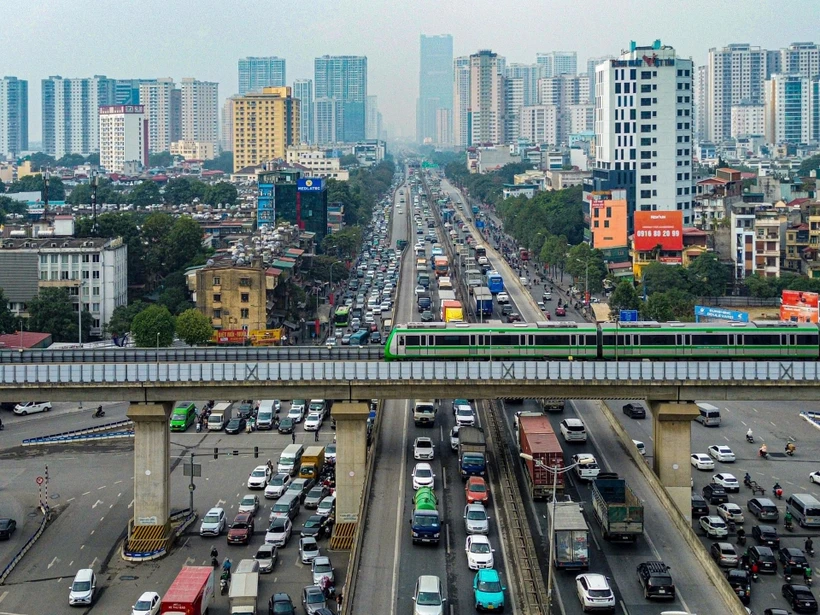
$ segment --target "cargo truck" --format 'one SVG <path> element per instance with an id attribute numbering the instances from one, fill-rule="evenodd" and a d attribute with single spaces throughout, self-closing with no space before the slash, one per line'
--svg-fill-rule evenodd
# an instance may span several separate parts
<path id="1" fill-rule="evenodd" d="M 420 487 L 415 493 L 413 498 L 414 508 L 416 510 L 436 510 L 437 506 L 437 498 L 433 490 L 429 487 Z"/>
<path id="2" fill-rule="evenodd" d="M 492 294 L 488 288 L 484 287 L 479 287 L 474 290 L 473 295 L 475 303 L 475 311 L 476 315 L 485 316 L 492 316 L 493 312 L 493 301 Z"/>
<path id="3" fill-rule="evenodd" d="M 486 440 L 483 431 L 479 428 L 467 426 L 462 426 L 459 430 L 459 445 L 458 450 L 460 474 L 464 481 L 470 476 L 486 476 Z"/>
<path id="4" fill-rule="evenodd" d="M 451 289 L 449 290 L 440 289 L 438 294 L 440 302 L 449 301 L 456 301 L 456 296 L 454 290 Z"/>
<path id="5" fill-rule="evenodd" d="M 578 502 L 565 501 L 563 502 L 556 502 L 547 506 L 550 536 L 554 543 L 554 565 L 558 568 L 576 568 L 587 569 L 589 565 L 589 529 Z"/>
<path id="6" fill-rule="evenodd" d="M 442 301 L 441 308 L 441 320 L 444 322 L 459 321 L 463 322 L 464 320 L 463 310 L 461 302 L 457 301 Z"/>
<path id="7" fill-rule="evenodd" d="M 442 255 L 443 256 L 435 256 L 433 260 L 433 269 L 436 276 L 437 277 L 447 276 L 449 272 L 449 261 L 447 257 Z"/>
<path id="8" fill-rule="evenodd" d="M 208 418 L 207 427 L 209 431 L 218 431 L 223 429 L 232 418 L 232 402 L 220 402 L 215 404 Z"/>
<path id="9" fill-rule="evenodd" d="M 325 453 L 324 447 L 320 446 L 308 446 L 302 456 L 299 473 L 300 478 L 318 479 L 324 465 Z"/>
<path id="10" fill-rule="evenodd" d="M 595 515 L 601 525 L 603 537 L 607 540 L 629 542 L 634 542 L 643 533 L 644 509 L 643 504 L 629 487 L 624 479 L 620 479 L 616 473 L 599 473 L 598 477 L 592 482 L 592 502 Z"/>
<path id="11" fill-rule="evenodd" d="M 414 509 L 410 520 L 412 540 L 413 544 L 422 543 L 438 544 L 440 540 L 441 524 L 439 512 L 434 508 L 431 511 L 426 503 L 425 504 L 414 507 Z"/>
<path id="12" fill-rule="evenodd" d="M 519 446 L 522 453 L 532 456 L 533 460 L 523 459 L 526 469 L 526 477 L 531 497 L 535 500 L 550 497 L 554 483 L 559 490 L 564 488 L 563 474 L 559 472 L 556 481 L 553 473 L 546 468 L 555 468 L 560 469 L 564 467 L 563 451 L 555 433 L 544 433 L 539 430 L 539 420 L 524 416 L 520 420 Z"/>
<path id="13" fill-rule="evenodd" d="M 209 566 L 184 566 L 161 600 L 160 613 L 164 615 L 204 615 L 214 599 L 214 569 Z"/>
<path id="14" fill-rule="evenodd" d="M 256 615 L 259 584 L 259 563 L 251 558 L 240 561 L 235 571 L 231 576 L 229 591 L 229 601 L 230 615 Z"/>

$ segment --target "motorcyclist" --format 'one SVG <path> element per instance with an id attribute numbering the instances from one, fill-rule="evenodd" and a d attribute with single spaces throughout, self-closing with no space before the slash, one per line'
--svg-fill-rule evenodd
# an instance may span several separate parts
<path id="1" fill-rule="evenodd" d="M 768 455 L 767 445 L 764 444 L 764 445 L 760 447 L 759 452 L 759 456 L 764 457 Z"/>
<path id="2" fill-rule="evenodd" d="M 749 428 L 746 433 L 746 438 L 750 440 L 753 439 L 753 432 L 751 428 Z"/>
<path id="3" fill-rule="evenodd" d="M 745 541 L 746 536 L 745 531 L 743 527 L 739 527 L 736 534 L 738 541 L 742 542 Z"/>
<path id="4" fill-rule="evenodd" d="M 103 415 L 103 410 L 102 405 L 100 405 L 95 412 L 94 416 L 97 417 L 99 417 Z"/>
<path id="5" fill-rule="evenodd" d="M 747 471 L 744 477 L 744 484 L 748 484 L 747 485 L 751 483 L 751 477 L 749 473 Z"/>
<path id="6" fill-rule="evenodd" d="M 804 578 L 807 584 L 810 584 L 811 582 L 813 572 L 812 568 L 808 565 L 806 565 L 803 570 L 804 574 Z"/>
<path id="7" fill-rule="evenodd" d="M 792 525 L 793 518 L 791 512 L 787 510 L 785 514 L 784 515 L 784 523 L 787 527 Z"/>
<path id="8" fill-rule="evenodd" d="M 811 555 L 813 551 L 813 542 L 810 536 L 809 538 L 807 538 L 804 544 L 804 550 L 807 554 Z"/>
<path id="9" fill-rule="evenodd" d="M 229 579 L 230 577 L 230 573 L 232 565 L 231 561 L 230 559 L 226 557 L 223 563 L 223 574 L 227 572 L 228 576 Z"/>
<path id="10" fill-rule="evenodd" d="M 213 558 L 218 558 L 218 552 L 216 547 L 215 546 L 211 548 L 210 555 Z"/>
<path id="11" fill-rule="evenodd" d="M 792 442 L 788 442 L 790 443 L 787 443 L 785 448 L 786 452 L 794 453 L 796 449 L 796 445 Z"/>

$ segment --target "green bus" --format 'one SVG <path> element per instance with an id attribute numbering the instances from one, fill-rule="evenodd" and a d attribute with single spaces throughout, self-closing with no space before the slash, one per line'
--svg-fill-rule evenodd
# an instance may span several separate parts
<path id="1" fill-rule="evenodd" d="M 341 306 L 336 309 L 334 316 L 334 323 L 336 327 L 348 327 L 350 323 L 350 306 Z"/>
<path id="2" fill-rule="evenodd" d="M 195 422 L 197 417 L 195 403 L 188 401 L 181 401 L 176 403 L 171 416 L 170 423 L 170 431 L 184 431 Z"/>

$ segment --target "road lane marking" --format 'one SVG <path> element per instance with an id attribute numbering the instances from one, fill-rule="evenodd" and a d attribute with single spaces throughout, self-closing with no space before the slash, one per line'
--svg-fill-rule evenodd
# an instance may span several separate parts
<path id="1" fill-rule="evenodd" d="M 451 551 L 450 530 L 450 525 L 448 524 L 446 525 L 445 526 L 445 531 L 446 537 L 445 535 L 446 551 L 447 555 L 450 555 Z"/>
<path id="2" fill-rule="evenodd" d="M 85 546 L 84 544 L 80 546 L 80 550 L 82 550 L 86 547 Z"/>
<path id="3" fill-rule="evenodd" d="M 447 480 L 446 469 L 447 468 L 442 465 L 442 478 L 443 488 L 446 492 L 447 488 Z"/>
<path id="4" fill-rule="evenodd" d="M 86 492 L 85 492 L 82 494 L 83 496 L 88 495 L 92 492 L 88 491 Z"/>
<path id="5" fill-rule="evenodd" d="M 60 560 L 55 556 L 47 566 L 48 569 L 51 569 L 56 562 Z"/>
<path id="6" fill-rule="evenodd" d="M 98 558 L 96 556 L 88 567 L 93 569 L 95 564 L 98 562 Z"/>
<path id="7" fill-rule="evenodd" d="M 117 480 L 119 481 L 115 481 L 114 484 L 119 484 L 123 482 L 123 480 Z"/>
<path id="8" fill-rule="evenodd" d="M 1 602 L 5 599 L 9 592 L 8 591 L 4 591 L 1 595 L 0 593 L 0 602 Z"/>
<path id="9" fill-rule="evenodd" d="M 98 499 L 92 506 L 92 509 L 95 509 L 99 504 L 103 504 L 104 503 L 103 501 Z"/>
<path id="10" fill-rule="evenodd" d="M 129 509 L 133 507 L 134 501 L 134 499 L 132 499 L 127 508 Z"/>
<path id="11" fill-rule="evenodd" d="M 70 502 L 75 500 L 75 498 L 73 497 L 68 499 L 67 498 L 67 502 Z"/>
<path id="12" fill-rule="evenodd" d="M 400 529 L 402 520 L 404 488 L 406 470 L 407 452 L 407 434 L 410 408 L 409 404 L 409 400 L 405 400 L 405 406 L 402 435 L 402 455 L 397 504 L 396 522 L 395 526 L 396 534 L 394 544 L 393 571 L 393 581 L 391 591 L 391 615 L 395 615 L 397 603 L 398 581 L 399 575 L 397 571 L 399 563 L 401 530 Z"/>
<path id="13" fill-rule="evenodd" d="M 102 489 L 106 488 L 106 485 L 104 485 L 99 487 L 98 486 L 98 490 L 102 490 Z"/>

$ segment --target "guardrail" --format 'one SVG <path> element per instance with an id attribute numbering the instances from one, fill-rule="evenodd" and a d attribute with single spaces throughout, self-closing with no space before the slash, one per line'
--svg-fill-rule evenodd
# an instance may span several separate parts
<path id="1" fill-rule="evenodd" d="M 133 424 L 133 422 L 129 419 L 122 420 L 86 428 L 74 430 L 32 438 L 24 439 L 21 446 L 33 446 L 33 445 L 90 439 L 98 439 L 110 437 L 133 437 L 133 430 L 111 431 L 111 430 Z"/>
<path id="2" fill-rule="evenodd" d="M 51 510 L 47 506 L 39 527 L 36 531 L 27 541 L 10 562 L 0 574 L 0 585 L 4 584 L 6 579 L 20 562 L 24 556 L 33 546 L 46 529 L 51 517 Z"/>

